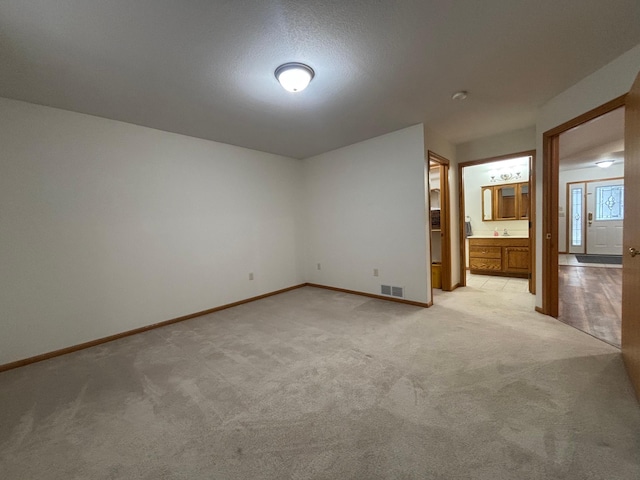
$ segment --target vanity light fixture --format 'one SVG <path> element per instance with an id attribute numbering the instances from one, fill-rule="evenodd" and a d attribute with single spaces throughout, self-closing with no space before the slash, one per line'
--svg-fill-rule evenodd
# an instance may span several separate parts
<path id="1" fill-rule="evenodd" d="M 305 89 L 313 78 L 315 74 L 314 70 L 307 65 L 295 62 L 291 62 L 279 66 L 275 71 L 275 76 L 284 89 L 290 92 L 296 93 Z"/>
<path id="2" fill-rule="evenodd" d="M 597 162 L 594 164 L 601 168 L 607 168 L 611 166 L 614 162 L 614 160 L 605 160 Z"/>
<path id="3" fill-rule="evenodd" d="M 505 181 L 518 180 L 522 178 L 522 174 L 519 168 L 511 169 L 513 168 L 504 168 L 499 170 L 490 170 L 489 174 L 491 182 L 495 182 L 499 180 Z"/>

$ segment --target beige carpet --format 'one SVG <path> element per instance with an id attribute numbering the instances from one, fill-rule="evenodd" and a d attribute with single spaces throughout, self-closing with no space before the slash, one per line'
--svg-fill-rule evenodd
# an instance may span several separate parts
<path id="1" fill-rule="evenodd" d="M 351 479 L 640 479 L 640 410 L 627 379 L 618 350 L 568 326 L 534 312 L 530 294 L 480 291 L 471 287 L 437 295 L 435 307 L 425 309 L 308 287 L 33 365 L 0 374 L 0 479 Z"/>

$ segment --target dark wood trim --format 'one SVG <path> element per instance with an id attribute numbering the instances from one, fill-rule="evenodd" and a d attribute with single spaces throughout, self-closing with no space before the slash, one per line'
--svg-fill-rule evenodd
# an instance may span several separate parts
<path id="1" fill-rule="evenodd" d="M 558 317 L 558 219 L 557 215 L 558 207 L 559 185 L 559 135 L 550 136 L 545 133 L 543 137 L 543 155 L 544 159 L 543 184 L 543 219 L 542 223 L 543 251 L 543 259 L 542 263 L 543 275 L 542 312 L 553 317 Z"/>
<path id="2" fill-rule="evenodd" d="M 559 205 L 559 135 L 577 126 L 601 116 L 625 105 L 627 93 L 612 100 L 543 133 L 543 167 L 542 236 L 543 241 L 542 250 L 542 313 L 552 316 L 557 318 L 559 309 L 558 262 L 558 218 L 557 214 Z"/>
<path id="3" fill-rule="evenodd" d="M 312 287 L 325 289 L 339 292 L 357 295 L 364 296 L 376 299 L 390 301 L 409 305 L 422 307 L 427 308 L 433 305 L 432 301 L 428 303 L 425 303 L 385 296 L 373 294 L 357 291 L 336 287 L 311 283 L 307 283 L 304 285 Z"/>
<path id="4" fill-rule="evenodd" d="M 537 213 L 536 204 L 536 193 L 537 179 L 536 172 L 537 152 L 533 150 L 530 159 L 529 186 L 530 203 L 529 214 L 529 237 L 530 259 L 530 273 L 529 290 L 531 294 L 536 294 L 536 288 L 536 217 Z"/>
<path id="5" fill-rule="evenodd" d="M 527 156 L 530 158 L 529 167 L 529 189 L 530 201 L 529 218 L 530 264 L 529 268 L 531 276 L 529 284 L 529 289 L 530 293 L 535 294 L 536 274 L 535 266 L 536 262 L 536 243 L 535 239 L 536 233 L 536 170 L 536 150 L 525 151 L 477 160 L 458 163 L 459 212 L 460 257 L 460 286 L 466 286 L 466 248 L 465 223 L 466 217 L 465 213 L 464 178 L 463 171 L 465 167 L 480 165 L 514 158 Z"/>
<path id="6" fill-rule="evenodd" d="M 446 228 L 442 232 L 442 264 L 448 266 L 442 270 L 442 286 L 443 291 L 452 291 L 452 279 L 451 242 L 451 228 L 450 205 L 449 170 L 449 163 L 441 165 L 441 186 L 442 192 L 441 197 L 441 214 L 444 209 L 444 216 L 446 224 Z M 444 196 L 444 203 L 442 200 Z"/>
<path id="7" fill-rule="evenodd" d="M 452 291 L 451 252 L 450 192 L 449 183 L 449 173 L 450 161 L 444 157 L 428 149 L 427 159 L 430 170 L 432 161 L 438 164 L 440 168 L 441 208 L 441 271 L 442 291 Z M 429 193 L 429 210 L 430 208 L 430 191 Z M 431 227 L 429 222 L 429 230 L 431 234 Z M 430 249 L 430 258 L 433 252 Z M 433 290 L 431 293 L 433 299 Z"/>
<path id="8" fill-rule="evenodd" d="M 476 160 L 468 161 L 459 163 L 459 167 L 465 167 L 479 165 L 487 163 L 498 162 L 496 161 L 506 160 L 518 157 L 522 157 L 535 155 L 535 150 L 526 150 L 528 151 L 517 152 L 510 154 L 503 155 Z"/>
<path id="9" fill-rule="evenodd" d="M 461 282 L 460 282 L 456 283 L 456 284 L 452 286 L 452 290 L 451 291 L 455 290 L 460 287 L 464 285 L 461 285 Z"/>
<path id="10" fill-rule="evenodd" d="M 426 221 L 426 227 L 428 230 L 428 242 L 429 246 L 428 255 L 429 253 L 428 261 L 430 264 L 426 267 L 428 268 L 427 277 L 429 281 L 429 297 L 431 304 L 433 301 L 433 282 L 432 267 L 433 259 L 432 252 L 433 252 L 432 243 L 431 208 L 430 178 L 431 167 L 428 155 L 425 161 L 426 168 L 425 171 L 425 183 L 427 186 L 426 198 L 427 202 L 425 215 Z M 440 220 L 442 222 L 442 216 Z M 442 223 L 441 224 L 442 229 Z"/>
<path id="11" fill-rule="evenodd" d="M 438 163 L 442 165 L 450 165 L 450 161 L 446 158 L 430 150 L 428 150 L 428 157 L 426 157 L 430 160 L 432 159 Z"/>
<path id="12" fill-rule="evenodd" d="M 535 311 L 542 314 L 546 314 L 545 313 L 541 307 L 535 306 Z"/>
<path id="13" fill-rule="evenodd" d="M 625 93 L 604 104 L 599 106 L 545 132 L 543 134 L 550 137 L 559 135 L 562 133 L 586 122 L 610 112 L 625 105 L 627 94 Z"/>
<path id="14" fill-rule="evenodd" d="M 90 341 L 20 360 L 0 365 L 0 372 L 13 369 L 85 349 L 140 333 L 180 322 L 219 311 L 283 293 L 306 286 L 308 284 L 300 284 L 231 303 L 157 323 Z"/>
<path id="15" fill-rule="evenodd" d="M 466 234 L 465 221 L 466 223 L 465 208 L 464 182 L 463 173 L 463 165 L 459 164 L 458 167 L 458 174 L 459 220 L 459 236 L 460 274 L 460 286 L 466 286 L 466 270 L 469 270 L 466 266 Z"/>

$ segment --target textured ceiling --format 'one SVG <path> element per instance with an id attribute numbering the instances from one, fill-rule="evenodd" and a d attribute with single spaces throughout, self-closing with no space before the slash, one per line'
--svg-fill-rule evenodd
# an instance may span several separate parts
<path id="1" fill-rule="evenodd" d="M 0 96 L 67 109 L 298 158 L 304 158 L 421 122 L 455 143 L 533 125 L 537 107 L 640 42 L 640 2 L 636 0 L 394 0 L 254 0 L 3 0 L 0 4 Z M 281 62 L 301 61 L 315 68 L 316 76 L 307 90 L 297 94 L 286 93 L 277 83 L 272 72 Z M 471 92 L 465 102 L 452 102 L 450 95 L 461 88 Z"/>
<path id="2" fill-rule="evenodd" d="M 576 127 L 561 134 L 559 138 L 559 148 L 560 170 L 566 170 L 593 167 L 597 161 L 612 159 L 618 162 L 624 162 L 624 133 L 625 109 L 622 107 Z"/>

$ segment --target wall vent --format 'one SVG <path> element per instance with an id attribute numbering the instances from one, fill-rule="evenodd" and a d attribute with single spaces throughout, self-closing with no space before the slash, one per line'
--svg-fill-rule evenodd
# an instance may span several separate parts
<path id="1" fill-rule="evenodd" d="M 404 291 L 403 287 L 392 286 L 392 290 L 391 295 L 395 297 L 399 297 L 402 298 L 404 297 Z"/>
<path id="2" fill-rule="evenodd" d="M 404 288 L 402 287 L 397 286 L 381 285 L 381 294 L 384 295 L 392 296 L 402 298 L 404 298 Z"/>

